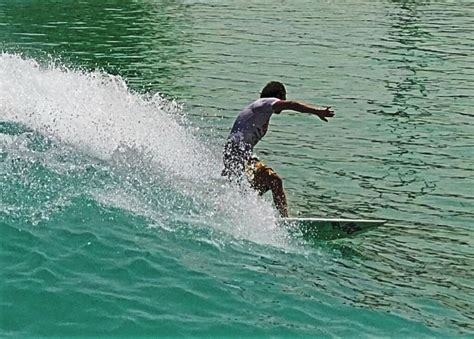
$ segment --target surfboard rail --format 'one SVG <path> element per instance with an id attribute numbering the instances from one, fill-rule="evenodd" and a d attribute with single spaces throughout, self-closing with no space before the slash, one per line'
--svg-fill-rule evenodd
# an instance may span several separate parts
<path id="1" fill-rule="evenodd" d="M 324 240 L 333 240 L 351 237 L 364 233 L 386 223 L 386 220 L 378 219 L 352 219 L 336 218 L 296 217 L 290 217 L 288 218 L 282 218 L 281 222 L 288 227 L 293 227 L 299 230 L 303 236 L 303 237 L 308 238 Z"/>

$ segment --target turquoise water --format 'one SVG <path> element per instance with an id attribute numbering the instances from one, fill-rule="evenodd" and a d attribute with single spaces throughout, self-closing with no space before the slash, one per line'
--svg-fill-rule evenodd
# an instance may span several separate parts
<path id="1" fill-rule="evenodd" d="M 1 336 L 128 335 L 187 335 L 456 337 L 474 335 L 473 173 L 474 9 L 471 1 L 340 1 L 247 2 L 221 1 L 8 1 L 0 3 L 0 123 L 1 249 L 0 332 Z M 222 145 L 237 112 L 255 98 L 268 80 L 280 80 L 286 83 L 289 98 L 333 107 L 338 115 L 327 124 L 303 114 L 290 113 L 272 118 L 269 133 L 257 148 L 257 153 L 284 177 L 292 215 L 388 219 L 388 224 L 361 237 L 334 242 L 306 241 L 278 226 L 270 195 L 261 199 L 251 192 L 240 194 L 220 180 Z"/>

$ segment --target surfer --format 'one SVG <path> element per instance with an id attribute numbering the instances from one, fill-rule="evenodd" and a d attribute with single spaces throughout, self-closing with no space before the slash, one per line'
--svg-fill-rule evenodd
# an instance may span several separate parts
<path id="1" fill-rule="evenodd" d="M 286 89 L 282 83 L 275 81 L 270 81 L 263 89 L 259 98 L 243 109 L 236 118 L 224 148 L 223 160 L 224 164 L 223 176 L 227 177 L 230 181 L 240 183 L 243 177 L 247 177 L 251 186 L 261 195 L 270 190 L 272 191 L 273 199 L 276 207 L 282 217 L 288 217 L 287 201 L 283 186 L 282 180 L 273 169 L 265 165 L 252 154 L 253 148 L 266 134 L 272 113 L 279 114 L 285 110 L 289 110 L 316 115 L 322 120 L 328 122 L 327 118 L 334 117 L 334 111 L 330 107 L 318 108 L 299 102 L 286 100 Z"/>

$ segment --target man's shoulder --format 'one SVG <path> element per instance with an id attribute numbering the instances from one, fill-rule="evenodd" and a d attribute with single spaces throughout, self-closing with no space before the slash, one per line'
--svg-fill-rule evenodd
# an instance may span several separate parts
<path id="1" fill-rule="evenodd" d="M 254 101 L 250 106 L 254 107 L 252 108 L 268 107 L 272 107 L 274 103 L 280 100 L 281 99 L 270 97 L 272 98 L 260 98 Z"/>
<path id="2" fill-rule="evenodd" d="M 253 102 L 256 103 L 273 103 L 279 100 L 281 100 L 275 97 L 266 97 L 264 98 L 259 98 Z"/>

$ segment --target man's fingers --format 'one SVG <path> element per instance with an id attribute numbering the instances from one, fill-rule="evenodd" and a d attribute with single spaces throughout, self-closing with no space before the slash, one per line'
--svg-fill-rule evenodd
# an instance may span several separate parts
<path id="1" fill-rule="evenodd" d="M 334 111 L 332 109 L 331 111 L 331 106 L 327 106 L 325 110 L 325 111 L 327 115 L 328 116 L 332 116 L 334 115 Z"/>
<path id="2" fill-rule="evenodd" d="M 326 122 L 328 122 L 327 117 L 333 117 L 334 115 L 334 111 L 330 110 L 331 106 L 328 106 L 324 108 L 326 109 L 320 109 L 320 113 L 318 115 L 320 119 Z"/>

